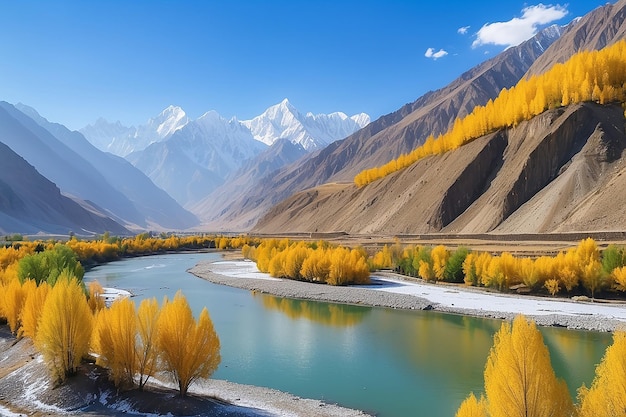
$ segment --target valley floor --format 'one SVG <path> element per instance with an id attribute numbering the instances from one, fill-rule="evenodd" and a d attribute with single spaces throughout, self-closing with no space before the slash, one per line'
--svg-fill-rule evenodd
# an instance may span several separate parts
<path id="1" fill-rule="evenodd" d="M 538 325 L 563 327 L 599 331 L 609 331 L 626 327 L 626 303 L 579 301 L 569 299 L 503 294 L 461 285 L 433 284 L 389 272 L 373 273 L 371 285 L 361 286 L 341 287 L 272 278 L 258 270 L 253 262 L 241 260 L 225 260 L 211 263 L 202 263 L 188 271 L 195 275 L 212 282 L 275 295 L 283 297 L 396 308 L 433 310 L 443 312 L 490 318 L 510 319 L 519 314 L 532 318 Z"/>

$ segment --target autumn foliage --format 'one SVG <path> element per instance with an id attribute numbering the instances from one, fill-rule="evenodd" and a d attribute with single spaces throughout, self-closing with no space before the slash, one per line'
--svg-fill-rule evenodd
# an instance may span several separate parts
<path id="1" fill-rule="evenodd" d="M 555 256 L 517 257 L 508 252 L 497 254 L 486 252 L 477 252 L 461 247 L 452 251 L 441 245 L 435 247 L 417 246 L 407 246 L 400 252 L 395 248 L 396 255 L 391 256 L 391 250 L 386 246 L 372 256 L 372 267 L 392 268 L 403 274 L 418 277 L 428 281 L 463 282 L 467 285 L 493 288 L 503 291 L 509 291 L 511 287 L 522 286 L 533 292 L 546 292 L 553 296 L 559 294 L 585 293 L 594 298 L 598 293 L 610 291 L 619 293 L 626 291 L 626 254 L 625 249 L 612 245 L 601 251 L 594 239 L 589 238 L 579 241 L 577 246 L 557 253 Z"/>
<path id="2" fill-rule="evenodd" d="M 619 331 L 613 334 L 613 344 L 607 348 L 606 352 L 601 362 L 596 368 L 596 374 L 594 379 L 590 388 L 584 386 L 579 389 L 579 408 L 578 416 L 581 417 L 603 416 L 608 417 L 623 417 L 626 413 L 626 332 Z"/>
<path id="3" fill-rule="evenodd" d="M 421 146 L 379 167 L 364 170 L 355 176 L 354 181 L 357 186 L 361 187 L 397 171 L 401 170 L 426 157 L 444 153 L 458 148 L 486 134 L 499 129 L 515 126 L 522 121 L 530 119 L 549 109 L 580 102 L 593 101 L 602 104 L 613 102 L 624 102 L 626 95 L 626 41 L 622 41 L 598 51 L 582 51 L 574 55 L 565 63 L 555 65 L 545 73 L 522 80 L 509 89 L 503 89 L 496 99 L 488 101 L 485 106 L 478 106 L 468 115 L 461 119 L 457 118 L 449 131 L 435 138 L 431 134 Z"/>
<path id="4" fill-rule="evenodd" d="M 279 240 L 275 239 L 263 240 L 257 247 L 244 247 L 242 253 L 248 258 L 256 262 L 258 269 L 275 277 L 339 285 L 369 283 L 369 267 L 367 262 L 368 254 L 361 248 L 352 249 L 340 246 L 332 246 L 326 242 L 307 243 L 303 242 L 291 242 L 287 239 Z"/>
<path id="5" fill-rule="evenodd" d="M 152 238 L 145 235 L 129 243 L 124 239 L 105 237 L 101 240 L 81 241 L 74 238 L 65 243 L 51 242 L 46 243 L 22 241 L 0 248 L 0 319 L 5 319 L 11 331 L 20 337 L 29 337 L 41 353 L 55 381 L 62 382 L 77 371 L 83 359 L 89 355 L 95 355 L 98 364 L 108 369 L 111 380 L 121 389 L 144 386 L 150 377 L 160 372 L 170 373 L 181 389 L 181 395 L 185 395 L 191 383 L 200 378 L 207 378 L 214 372 L 220 361 L 218 338 L 206 308 L 196 322 L 183 295 L 178 293 L 172 301 L 165 300 L 162 310 L 156 300 L 143 300 L 138 309 L 129 298 L 119 299 L 107 308 L 102 297 L 103 289 L 97 282 L 90 283 L 87 290 L 82 281 L 83 270 L 75 249 L 90 262 L 115 254 L 158 248 L 174 250 L 192 246 L 204 246 L 228 248 L 240 247 L 254 240 L 241 237 L 184 237 Z"/>
<path id="6" fill-rule="evenodd" d="M 217 368 L 221 360 L 220 351 L 220 341 L 215 331 L 207 309 L 203 309 L 197 321 L 193 317 L 190 307 L 182 293 L 178 292 L 172 301 L 165 300 L 160 314 L 157 337 L 160 355 L 159 355 L 163 370 L 171 375 L 172 379 L 178 384 L 180 396 L 185 396 L 190 384 L 195 380 L 209 378 Z"/>
<path id="7" fill-rule="evenodd" d="M 456 415 L 458 417 L 478 416 L 485 417 L 570 417 L 574 409 L 566 383 L 556 377 L 552 368 L 548 350 L 539 331 L 533 322 L 529 322 L 523 316 L 518 316 L 511 325 L 506 321 L 494 337 L 494 344 L 490 352 L 485 369 L 484 376 L 485 396 L 479 400 L 472 394 L 462 403 Z"/>
<path id="8" fill-rule="evenodd" d="M 35 343 L 48 366 L 54 379 L 62 382 L 67 377 L 75 374 L 84 356 L 88 353 L 93 322 L 93 316 L 86 299 L 82 285 L 76 278 L 67 273 L 62 273 L 54 286 L 49 292 L 43 306 L 36 334 Z"/>

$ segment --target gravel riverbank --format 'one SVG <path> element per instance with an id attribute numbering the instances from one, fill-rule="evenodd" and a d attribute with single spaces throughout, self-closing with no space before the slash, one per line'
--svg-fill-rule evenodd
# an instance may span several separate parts
<path id="1" fill-rule="evenodd" d="M 471 316 L 504 319 L 511 319 L 519 314 L 523 314 L 543 326 L 557 326 L 575 329 L 597 331 L 610 331 L 626 327 L 626 304 L 610 305 L 597 302 L 576 302 L 571 300 L 493 293 L 480 289 L 468 287 L 426 283 L 419 280 L 407 279 L 400 275 L 387 272 L 377 273 L 372 280 L 372 285 L 341 287 L 290 280 L 270 278 L 268 274 L 259 273 L 253 262 L 239 261 L 203 262 L 190 269 L 190 273 L 214 283 L 270 294 L 282 297 L 403 309 L 430 310 Z"/>

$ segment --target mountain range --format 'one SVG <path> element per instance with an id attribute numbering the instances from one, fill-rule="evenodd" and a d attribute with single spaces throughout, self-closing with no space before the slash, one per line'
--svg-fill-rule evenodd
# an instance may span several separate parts
<path id="1" fill-rule="evenodd" d="M 171 106 L 146 124 L 137 128 L 123 128 L 119 123 L 111 124 L 102 119 L 80 130 L 96 147 L 122 155 L 143 172 L 157 185 L 166 191 L 182 206 L 191 207 L 209 195 L 246 162 L 258 156 L 277 141 L 284 139 L 309 151 L 324 147 L 329 143 L 344 137 L 369 123 L 369 116 L 362 113 L 349 117 L 342 112 L 314 115 L 310 113 L 303 115 L 286 99 L 280 103 L 267 109 L 264 113 L 250 120 L 239 122 L 236 118 L 226 119 L 211 110 L 195 120 L 190 120 L 181 108 Z"/>
<path id="2" fill-rule="evenodd" d="M 226 119 L 212 110 L 193 120 L 179 107 L 171 106 L 142 126 L 127 127 L 101 119 L 75 133 L 48 121 L 26 106 L 0 103 L 0 142 L 3 160 L 19 177 L 0 170 L 0 232 L 79 230 L 83 232 L 155 230 L 251 231 L 257 233 L 338 232 L 373 234 L 467 233 L 534 233 L 625 229 L 619 192 L 626 163 L 621 154 L 626 145 L 623 109 L 618 105 L 583 103 L 552 109 L 513 128 L 498 130 L 471 142 L 460 151 L 427 158 L 359 189 L 353 182 L 354 175 L 364 169 L 379 166 L 424 143 L 428 136 L 446 132 L 454 122 L 525 78 L 542 73 L 582 49 L 599 49 L 626 36 L 626 0 L 600 7 L 565 26 L 550 26 L 524 43 L 508 49 L 464 73 L 448 85 L 371 122 L 365 113 L 350 117 L 340 112 L 324 115 L 302 114 L 286 99 L 251 120 Z M 54 201 L 54 208 L 44 205 Z"/>
<path id="3" fill-rule="evenodd" d="M 464 115 L 469 108 L 457 105 L 469 99 L 473 104 L 485 100 L 476 90 L 498 92 L 508 81 L 503 75 L 519 74 L 519 69 L 525 69 L 523 76 L 531 76 L 565 60 L 581 49 L 599 49 L 625 38 L 626 1 L 622 0 L 613 5 L 607 4 L 562 28 L 550 28 L 521 45 L 510 49 L 465 74 L 446 88 L 426 95 L 397 114 L 387 115 L 314 157 L 316 166 L 327 168 L 334 161 L 339 168 L 324 176 L 326 184 L 318 186 L 310 182 L 294 193 L 295 186 L 287 187 L 287 197 L 268 211 L 252 230 L 259 233 L 330 232 L 401 234 L 444 233 L 554 233 L 558 232 L 624 230 L 622 178 L 626 160 L 622 155 L 626 143 L 623 108 L 618 105 L 583 103 L 550 110 L 513 128 L 500 130 L 480 138 L 456 151 L 423 159 L 406 168 L 359 189 L 349 180 L 363 165 L 364 158 L 341 157 L 341 150 L 356 149 L 363 154 L 374 147 L 369 167 L 380 165 L 375 146 L 378 134 L 394 138 L 393 143 L 422 142 L 425 136 L 416 134 L 422 122 L 427 123 L 433 133 L 444 130 L 456 117 Z M 297 172 L 311 179 L 313 170 L 305 171 L 306 162 L 288 167 L 274 178 L 291 177 Z M 443 117 L 442 109 L 454 109 L 451 117 Z M 384 158 L 382 162 L 392 159 L 397 153 Z M 377 146 L 387 152 L 392 147 Z"/>
<path id="4" fill-rule="evenodd" d="M 342 140 L 334 142 L 322 150 L 304 155 L 302 158 L 263 177 L 257 177 L 242 187 L 233 187 L 234 191 L 225 198 L 221 195 L 222 189 L 210 195 L 191 209 L 201 218 L 207 229 L 224 230 L 250 230 L 261 216 L 268 212 L 274 205 L 297 192 L 329 182 L 351 182 L 355 174 L 363 169 L 379 165 L 413 149 L 420 144 L 431 134 L 436 135 L 449 129 L 456 118 L 466 115 L 476 106 L 485 104 L 499 93 L 501 89 L 511 87 L 523 77 L 538 57 L 559 38 L 564 28 L 553 26 L 542 31 L 532 38 L 518 46 L 510 48 L 499 55 L 466 72 L 447 86 L 439 90 L 429 92 L 412 103 L 406 104 L 397 111 L 383 116 Z"/>
<path id="5" fill-rule="evenodd" d="M 107 230 L 143 230 L 152 228 L 177 230 L 192 227 L 198 223 L 197 218 L 179 205 L 166 193 L 157 187 L 140 171 L 124 159 L 108 153 L 103 153 L 91 145 L 80 133 L 70 131 L 62 125 L 48 122 L 33 109 L 20 104 L 14 106 L 5 102 L 0 102 L 0 141 L 18 155 L 41 175 L 56 185 L 64 196 L 71 198 L 103 217 L 107 217 L 118 224 L 116 228 L 94 228 L 90 225 L 76 229 L 92 230 L 101 233 Z M 15 188 L 26 188 L 20 182 L 22 177 L 16 177 L 11 185 Z M 40 229 L 45 232 L 50 232 L 57 227 Z M 40 224 L 33 218 L 33 224 Z M 45 200 L 47 196 L 39 196 Z M 30 168 L 22 167 L 25 171 Z"/>

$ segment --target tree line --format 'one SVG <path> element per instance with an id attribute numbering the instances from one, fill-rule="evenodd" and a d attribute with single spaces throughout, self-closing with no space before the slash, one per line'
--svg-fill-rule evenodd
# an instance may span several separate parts
<path id="1" fill-rule="evenodd" d="M 564 63 L 559 63 L 543 74 L 520 80 L 517 84 L 509 89 L 504 88 L 494 100 L 489 100 L 485 106 L 476 106 L 470 114 L 462 118 L 457 118 L 449 131 L 436 137 L 430 135 L 423 144 L 407 154 L 403 154 L 382 166 L 364 170 L 355 176 L 354 181 L 357 186 L 361 187 L 407 167 L 425 157 L 444 153 L 458 148 L 486 134 L 496 130 L 515 126 L 522 121 L 529 120 L 547 110 L 576 103 L 590 101 L 602 104 L 614 102 L 624 103 L 626 96 L 626 39 L 598 51 L 582 51 L 574 55 Z"/>
<path id="2" fill-rule="evenodd" d="M 259 271 L 267 273 L 274 277 L 322 283 L 333 285 L 362 284 L 369 282 L 370 269 L 367 262 L 368 256 L 363 248 L 349 248 L 341 246 L 334 246 L 325 241 L 313 242 L 292 242 L 287 239 L 268 239 L 263 241 L 257 246 L 244 245 L 241 252 L 245 258 L 255 261 Z"/>
<path id="3" fill-rule="evenodd" d="M 626 412 L 626 331 L 614 332 L 612 345 L 608 347 L 601 362 L 597 365 L 593 382 L 589 388 L 584 385 L 578 389 L 578 403 L 574 404 L 564 381 L 557 378 L 551 364 L 548 348 L 534 322 L 528 321 L 522 316 L 517 316 L 512 323 L 505 322 L 494 336 L 494 344 L 490 351 L 484 370 L 484 393 L 477 398 L 472 392 L 462 403 L 456 413 L 456 417 L 615 417 L 624 416 Z"/>
<path id="4" fill-rule="evenodd" d="M 172 300 L 164 299 L 160 307 L 156 299 L 143 300 L 137 309 L 130 298 L 120 298 L 107 308 L 102 297 L 103 289 L 97 282 L 91 282 L 87 289 L 82 280 L 84 271 L 69 241 L 67 245 L 58 243 L 40 252 L 36 252 L 37 245 L 25 245 L 17 248 L 9 247 L 0 250 L 0 319 L 6 320 L 11 331 L 19 338 L 29 337 L 41 354 L 54 380 L 60 383 L 77 372 L 83 360 L 89 357 L 96 357 L 96 363 L 106 368 L 112 381 L 119 389 L 143 388 L 150 377 L 162 373 L 169 375 L 177 385 L 181 396 L 185 396 L 190 384 L 197 379 L 210 377 L 220 363 L 220 343 L 207 310 L 203 309 L 197 320 L 193 316 L 190 306 L 182 293 L 178 292 Z"/>
<path id="5" fill-rule="evenodd" d="M 434 282 L 441 281 L 463 283 L 467 285 L 493 288 L 503 291 L 509 291 L 512 287 L 521 286 L 532 292 L 546 292 L 553 296 L 562 293 L 572 294 L 584 291 L 593 298 L 603 290 L 620 294 L 626 291 L 626 250 L 613 244 L 601 251 L 592 237 L 579 241 L 578 246 L 559 252 L 554 256 L 517 257 L 506 251 L 496 254 L 485 252 L 472 251 L 462 246 L 452 251 L 441 245 L 433 247 L 416 245 L 404 247 L 398 244 L 390 246 L 386 245 L 374 254 L 370 263 L 372 269 L 393 269 L 400 273 Z"/>

